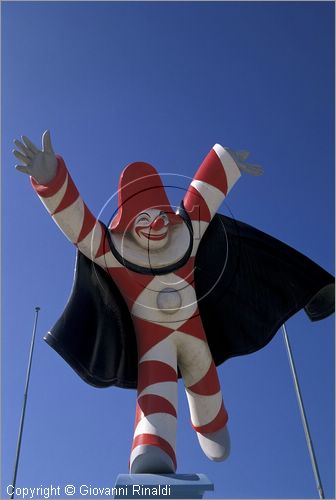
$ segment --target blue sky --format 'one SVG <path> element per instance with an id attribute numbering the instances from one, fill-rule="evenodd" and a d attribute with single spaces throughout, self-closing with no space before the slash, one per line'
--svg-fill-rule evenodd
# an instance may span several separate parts
<path id="1" fill-rule="evenodd" d="M 162 171 L 192 176 L 204 156 L 216 142 L 232 148 L 251 150 L 251 161 L 262 164 L 266 174 L 260 178 L 245 176 L 236 186 L 221 211 L 253 225 L 297 248 L 332 273 L 334 258 L 334 4 L 330 2 L 2 2 L 2 313 L 2 494 L 11 480 L 35 304 L 41 307 L 17 486 L 75 485 L 112 486 L 118 473 L 126 473 L 134 419 L 135 392 L 117 389 L 95 389 L 85 384 L 41 339 L 61 313 L 71 288 L 75 250 L 52 223 L 25 176 L 15 171 L 11 152 L 13 139 L 25 134 L 38 144 L 43 130 L 50 128 L 55 149 L 64 158 L 85 201 L 96 214 L 116 189 L 120 171 L 130 161 L 147 161 Z M 215 482 L 214 498 L 317 498 L 316 491 L 281 333 L 262 352 L 230 360 L 218 369 L 228 414 L 233 450 L 228 462 L 217 464 L 205 459 L 191 428 L 183 389 L 180 385 L 177 457 L 179 473 L 203 472 Z M 334 337 L 332 317 L 313 325 L 301 311 L 287 323 L 326 497 L 334 497 Z M 106 222 L 110 215 L 108 210 L 102 217 Z"/>

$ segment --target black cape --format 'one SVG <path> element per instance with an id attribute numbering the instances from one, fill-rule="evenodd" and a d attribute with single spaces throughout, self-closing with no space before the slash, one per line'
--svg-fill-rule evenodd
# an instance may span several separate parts
<path id="1" fill-rule="evenodd" d="M 284 322 L 303 307 L 312 321 L 323 319 L 334 312 L 334 278 L 317 264 L 291 247 L 247 224 L 216 214 L 203 237 L 197 253 L 195 265 L 195 284 L 201 318 L 216 366 L 231 357 L 251 353 L 263 348 L 273 337 Z M 46 342 L 58 352 L 85 381 L 97 387 L 116 386 L 126 388 L 135 388 L 137 384 L 137 350 L 135 334 L 130 314 L 124 300 L 115 284 L 105 271 L 78 252 L 73 287 L 69 300 L 61 316 L 45 337 Z"/>

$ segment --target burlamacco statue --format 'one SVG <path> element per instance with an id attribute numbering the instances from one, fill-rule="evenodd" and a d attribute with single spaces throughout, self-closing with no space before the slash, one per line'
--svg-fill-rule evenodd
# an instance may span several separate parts
<path id="1" fill-rule="evenodd" d="M 15 141 L 17 149 L 14 153 L 21 163 L 15 167 L 30 176 L 33 188 L 57 225 L 78 250 L 73 290 L 63 313 L 45 339 L 86 382 L 97 387 L 114 386 L 137 389 L 134 435 L 129 464 L 130 473 L 175 474 L 177 465 L 175 451 L 177 415 L 177 383 L 180 376 L 183 380 L 190 410 L 191 422 L 203 451 L 210 460 L 221 461 L 226 459 L 230 451 L 227 410 L 224 404 L 216 367 L 230 357 L 251 353 L 264 347 L 287 319 L 303 308 L 312 321 L 324 319 L 334 311 L 334 279 L 329 273 L 297 251 L 276 239 L 246 224 L 217 213 L 220 205 L 240 179 L 243 171 L 257 176 L 262 173 L 260 167 L 246 163 L 247 152 L 236 152 L 217 143 L 203 160 L 178 207 L 172 209 L 160 176 L 154 167 L 144 162 L 131 163 L 121 172 L 118 189 L 118 209 L 107 225 L 96 218 L 83 201 L 61 156 L 55 156 L 48 131 L 43 134 L 41 151 L 26 137 Z"/>

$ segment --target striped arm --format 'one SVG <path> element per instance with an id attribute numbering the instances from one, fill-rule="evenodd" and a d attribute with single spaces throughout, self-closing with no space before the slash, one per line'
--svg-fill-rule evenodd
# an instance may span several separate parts
<path id="1" fill-rule="evenodd" d="M 47 185 L 42 185 L 37 183 L 34 178 L 31 178 L 31 182 L 34 189 L 56 223 L 68 239 L 77 246 L 80 251 L 93 261 L 105 268 L 119 267 L 120 265 L 113 256 L 108 245 L 104 230 L 101 224 L 92 214 L 83 201 L 68 171 L 62 158 L 57 155 L 58 167 L 55 178 Z"/>
<path id="2" fill-rule="evenodd" d="M 211 220 L 218 210 L 219 207 L 241 175 L 240 171 L 238 167 L 228 151 L 217 143 L 206 156 L 194 177 L 183 200 L 185 208 L 189 214 L 194 227 L 195 238 L 200 240 Z"/>

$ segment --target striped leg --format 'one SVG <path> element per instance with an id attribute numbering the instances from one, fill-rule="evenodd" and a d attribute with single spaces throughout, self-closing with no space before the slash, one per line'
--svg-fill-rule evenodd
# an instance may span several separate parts
<path id="1" fill-rule="evenodd" d="M 160 341 L 146 352 L 140 359 L 138 373 L 138 393 L 134 435 L 130 461 L 130 473 L 174 473 L 176 469 L 175 443 L 176 439 L 177 399 L 177 375 L 176 348 L 170 337 Z"/>
<path id="2" fill-rule="evenodd" d="M 201 448 L 208 458 L 215 461 L 222 461 L 228 457 L 230 450 L 230 444 L 229 435 L 226 427 L 228 416 L 224 406 L 216 368 L 211 355 L 206 339 L 198 338 L 192 335 L 188 335 L 181 332 L 177 332 L 178 358 L 178 365 L 185 383 L 187 397 L 189 405 L 192 425 L 196 432 Z"/>

